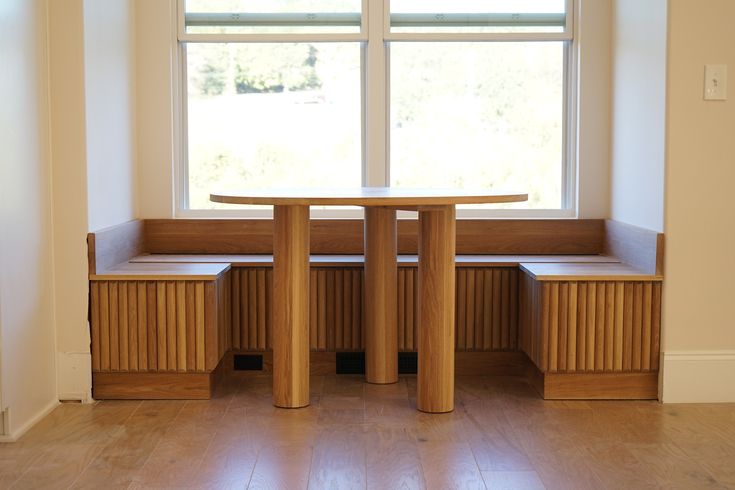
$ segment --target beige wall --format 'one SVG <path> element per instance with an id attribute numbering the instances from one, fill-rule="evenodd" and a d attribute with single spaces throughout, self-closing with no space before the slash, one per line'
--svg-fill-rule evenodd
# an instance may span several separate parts
<path id="1" fill-rule="evenodd" d="M 62 398 L 90 399 L 91 367 L 87 318 L 87 297 L 88 285 L 85 235 L 88 230 L 88 218 L 84 59 L 83 0 L 69 0 L 64 2 L 48 1 L 49 28 L 50 82 L 52 157 L 53 173 L 54 233 L 56 312 L 58 388 Z"/>
<path id="2" fill-rule="evenodd" d="M 48 2 L 49 12 L 52 157 L 53 163 L 56 316 L 59 398 L 90 400 L 91 380 L 90 341 L 87 313 L 88 291 L 86 233 L 135 218 L 136 194 L 134 123 L 135 119 L 133 5 L 131 0 L 69 0 Z"/>
<path id="3" fill-rule="evenodd" d="M 135 0 L 137 51 L 137 129 L 138 197 L 140 218 L 170 218 L 174 216 L 174 166 L 175 154 L 174 131 L 174 84 L 175 57 L 173 48 L 176 35 L 174 0 Z"/>
<path id="4" fill-rule="evenodd" d="M 580 218 L 603 218 L 609 216 L 610 194 L 609 176 L 610 172 L 610 126 L 611 28 L 610 19 L 613 0 L 582 0 L 579 4 L 579 24 L 577 30 L 579 64 L 578 81 L 578 111 L 579 127 L 577 137 L 578 173 L 578 206 Z"/>
<path id="5" fill-rule="evenodd" d="M 611 218 L 623 222 L 658 231 L 663 231 L 664 185 L 664 161 L 666 110 L 666 78 L 667 0 L 616 0 L 612 14 L 613 40 L 611 168 L 610 189 Z"/>
<path id="6" fill-rule="evenodd" d="M 709 0 L 705 2 L 686 0 L 669 0 L 669 19 L 668 113 L 665 217 L 666 247 L 664 306 L 664 400 L 669 401 L 735 400 L 735 316 L 733 312 L 733 278 L 735 274 L 735 209 L 732 198 L 735 179 L 735 88 L 732 75 L 735 71 L 735 30 L 732 25 L 735 14 L 735 3 L 731 0 Z M 730 76 L 729 101 L 703 101 L 704 66 L 708 63 L 729 65 Z"/>
<path id="7" fill-rule="evenodd" d="M 9 418 L 0 439 L 19 435 L 44 413 L 56 404 L 55 351 L 51 201 L 51 170 L 49 162 L 47 53 L 46 48 L 46 13 L 44 0 L 3 0 L 0 4 L 0 56 L 3 73 L 0 79 L 0 143 L 3 152 L 0 161 L 0 398 L 3 410 L 8 410 Z"/>

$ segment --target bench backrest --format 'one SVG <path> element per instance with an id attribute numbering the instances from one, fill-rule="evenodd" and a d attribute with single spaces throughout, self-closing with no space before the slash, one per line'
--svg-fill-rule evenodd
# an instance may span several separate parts
<path id="1" fill-rule="evenodd" d="M 612 255 L 631 265 L 645 273 L 656 275 L 663 275 L 664 234 L 612 220 L 605 221 L 604 250 L 605 255 Z"/>
<path id="2" fill-rule="evenodd" d="M 139 219 L 90 233 L 87 236 L 89 269 L 91 275 L 111 268 L 136 256 L 146 252 L 145 245 L 144 222 Z"/>
<path id="3" fill-rule="evenodd" d="M 604 254 L 613 255 L 646 273 L 661 275 L 663 260 L 663 234 L 610 220 L 588 219 L 584 220 L 461 220 L 457 222 L 457 254 L 513 254 L 517 255 L 552 254 L 569 255 Z M 142 253 L 203 254 L 272 254 L 272 242 L 273 224 L 271 220 L 256 220 L 155 219 L 151 220 L 137 220 L 88 234 L 90 273 L 109 268 Z M 311 253 L 316 254 L 363 254 L 363 222 L 359 220 L 312 220 L 311 225 Z M 417 254 L 417 221 L 401 219 L 398 223 L 398 246 L 400 254 Z"/>
<path id="4" fill-rule="evenodd" d="M 600 254 L 603 248 L 604 220 L 593 219 L 589 220 L 461 220 L 457 222 L 456 252 L 462 254 Z M 217 220 L 167 219 L 167 220 L 145 220 L 146 248 L 149 253 L 208 254 L 271 254 L 273 245 L 273 224 L 271 220 Z M 316 254 L 363 254 L 363 220 L 311 220 L 311 253 Z M 403 254 L 417 254 L 417 226 L 416 220 L 398 220 L 398 253 Z"/>

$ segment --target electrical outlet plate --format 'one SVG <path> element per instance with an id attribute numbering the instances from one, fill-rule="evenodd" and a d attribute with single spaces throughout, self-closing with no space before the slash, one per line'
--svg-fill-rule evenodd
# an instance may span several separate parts
<path id="1" fill-rule="evenodd" d="M 720 101 L 727 100 L 727 65 L 705 65 L 704 100 L 718 100 Z"/>

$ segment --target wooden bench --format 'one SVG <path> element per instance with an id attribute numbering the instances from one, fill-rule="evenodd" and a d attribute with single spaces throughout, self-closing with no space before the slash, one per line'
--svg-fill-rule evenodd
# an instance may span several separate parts
<path id="1" fill-rule="evenodd" d="M 534 364 L 531 377 L 539 393 L 546 399 L 602 399 L 657 398 L 658 381 L 661 297 L 661 277 L 645 273 L 626 264 L 522 264 L 520 304 L 521 311 L 520 346 Z"/>
<path id="2" fill-rule="evenodd" d="M 125 263 L 90 275 L 90 313 L 94 397 L 101 399 L 192 399 L 209 398 L 216 382 L 217 368 L 230 347 L 230 266 L 226 264 L 199 264 Z"/>
<path id="3" fill-rule="evenodd" d="M 497 222 L 478 220 L 458 223 L 457 242 L 456 374 L 532 375 L 538 387 L 541 370 L 528 369 L 535 361 L 523 344 L 526 330 L 520 324 L 534 306 L 522 299 L 529 268 L 548 263 L 568 267 L 589 267 L 620 264 L 621 260 L 641 271 L 651 262 L 660 263 L 663 236 L 604 220 L 509 220 L 500 226 Z M 225 267 L 219 279 L 199 277 L 206 283 L 220 281 L 216 302 L 226 304 L 217 314 L 220 366 L 230 370 L 234 353 L 262 355 L 265 370 L 269 369 L 270 355 L 272 257 L 270 253 L 272 225 L 266 220 L 147 220 L 132 222 L 88 235 L 89 245 L 92 317 L 104 302 L 94 291 L 103 282 L 110 284 L 124 282 L 137 293 L 142 282 L 148 299 L 149 287 L 141 277 L 150 277 L 157 301 L 159 290 L 179 299 L 178 283 L 196 280 L 175 278 L 185 270 L 207 273 L 199 267 Z M 362 311 L 363 266 L 361 224 L 359 220 L 312 221 L 310 349 L 312 373 L 334 372 L 336 352 L 363 352 Z M 96 398 L 119 397 L 109 389 L 111 381 L 118 380 L 118 394 L 129 387 L 136 398 L 171 397 L 173 387 L 192 373 L 178 370 L 180 351 L 168 349 L 180 341 L 166 328 L 166 353 L 176 352 L 176 370 L 161 372 L 155 369 L 132 371 L 128 354 L 128 377 L 120 366 L 117 371 L 95 371 L 93 393 Z M 414 223 L 399 222 L 398 320 L 399 348 L 403 353 L 417 351 L 417 261 Z M 185 318 L 191 302 L 185 286 L 183 306 L 175 302 L 160 311 L 167 325 L 181 307 Z M 93 325 L 93 357 L 102 360 L 94 345 L 103 333 Z M 220 370 L 208 371 L 210 389 Z M 196 397 L 208 397 L 207 389 L 198 390 Z M 551 389 L 540 389 L 542 396 L 552 397 Z M 550 388 L 552 373 L 542 373 Z M 156 380 L 154 375 L 174 376 Z M 200 345 L 194 336 L 194 351 Z M 156 302 L 156 322 L 160 313 Z M 128 351 L 131 340 L 128 326 Z M 192 352 L 187 343 L 186 356 Z"/>
<path id="4" fill-rule="evenodd" d="M 545 399 L 656 399 L 658 395 L 658 379 L 661 324 L 661 291 L 663 276 L 663 234 L 607 220 L 605 228 L 605 253 L 622 259 L 620 264 L 521 264 L 522 271 L 520 297 L 521 316 L 519 337 L 521 349 L 527 354 L 533 365 L 529 370 L 530 380 Z"/>

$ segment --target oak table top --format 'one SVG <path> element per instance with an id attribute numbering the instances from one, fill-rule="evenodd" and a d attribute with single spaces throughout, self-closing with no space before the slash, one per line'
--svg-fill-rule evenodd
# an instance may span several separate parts
<path id="1" fill-rule="evenodd" d="M 210 201 L 222 203 L 254 205 L 321 205 L 344 206 L 385 206 L 390 207 L 423 206 L 522 202 L 528 200 L 528 195 L 524 193 L 497 191 L 482 189 L 461 190 L 457 189 L 367 187 L 338 189 L 330 188 L 248 190 L 211 193 Z"/>

